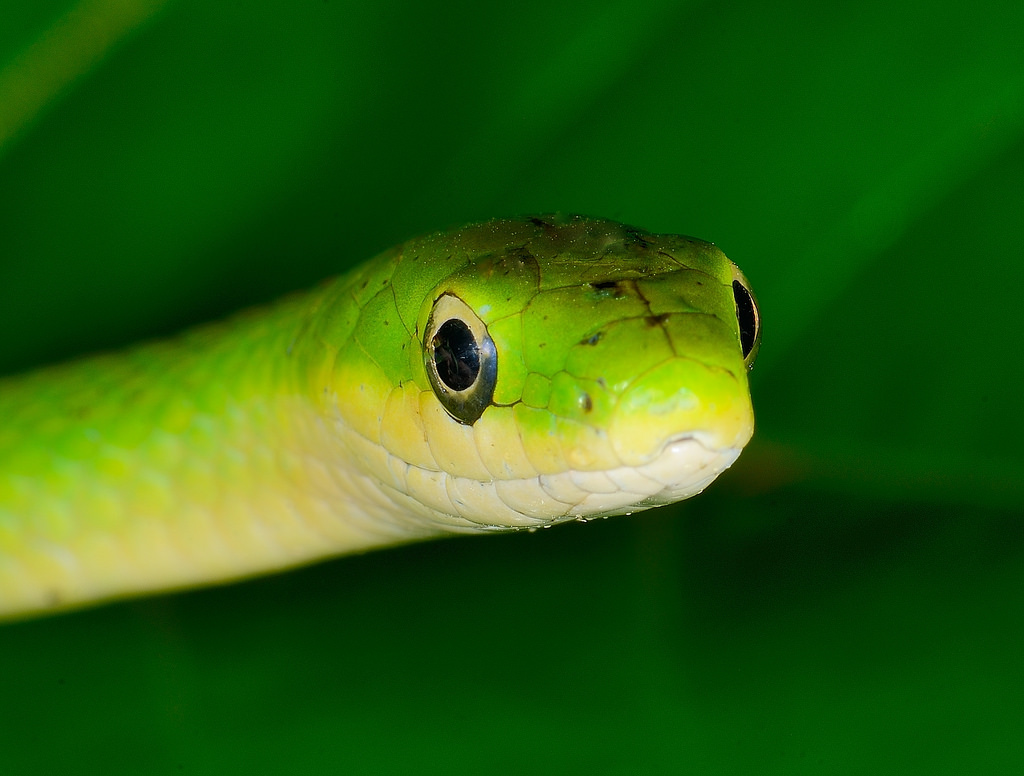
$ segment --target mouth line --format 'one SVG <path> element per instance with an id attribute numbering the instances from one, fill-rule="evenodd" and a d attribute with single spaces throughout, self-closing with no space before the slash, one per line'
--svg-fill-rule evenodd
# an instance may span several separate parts
<path id="1" fill-rule="evenodd" d="M 442 507 L 444 516 L 439 521 L 448 531 L 461 532 L 530 530 L 570 521 L 583 521 L 632 513 L 677 502 L 700 493 L 737 459 L 743 446 L 720 448 L 709 444 L 709 434 L 689 431 L 670 436 L 652 458 L 636 466 L 626 465 L 600 470 L 571 469 L 519 479 L 481 481 L 453 478 L 439 473 L 434 479 L 452 503 L 451 510 Z"/>
<path id="2" fill-rule="evenodd" d="M 661 489 L 642 500 L 644 508 L 672 503 L 698 494 L 735 461 L 741 452 L 741 448 L 721 447 L 709 445 L 706 436 L 696 432 L 687 432 L 670 438 L 662 447 L 660 452 L 648 463 L 636 467 L 638 472 L 661 485 Z"/>
<path id="3" fill-rule="evenodd" d="M 658 454 L 648 462 L 637 466 L 624 466 L 599 472 L 572 472 L 567 474 L 580 490 L 589 490 L 591 494 L 559 516 L 550 518 L 549 524 L 574 520 L 588 520 L 632 513 L 677 502 L 700 493 L 736 460 L 743 448 L 719 448 L 711 446 L 701 439 L 699 433 L 685 432 L 669 439 Z"/>

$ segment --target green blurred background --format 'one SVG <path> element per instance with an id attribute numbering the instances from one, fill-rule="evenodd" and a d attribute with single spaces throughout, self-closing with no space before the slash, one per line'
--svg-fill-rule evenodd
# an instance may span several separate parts
<path id="1" fill-rule="evenodd" d="M 0 628 L 0 774 L 507 773 L 1024 773 L 1024 544 L 1020 329 L 1024 179 L 1024 8 L 1020 2 L 688 3 L 637 0 L 583 4 L 305 0 L 216 3 L 180 0 L 2 0 L 0 37 L 0 374 L 164 334 L 312 284 L 417 233 L 493 216 L 552 210 L 582 212 L 715 241 L 744 268 L 760 297 L 767 333 L 752 379 L 759 433 L 737 465 L 699 499 L 652 513 L 529 535 L 444 541 L 336 561 L 243 584 L 129 602 Z"/>

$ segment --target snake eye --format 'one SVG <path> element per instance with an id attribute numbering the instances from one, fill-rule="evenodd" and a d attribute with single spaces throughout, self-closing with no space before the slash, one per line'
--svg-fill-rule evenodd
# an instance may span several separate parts
<path id="1" fill-rule="evenodd" d="M 737 319 L 739 326 L 740 343 L 745 363 L 749 370 L 752 366 L 760 346 L 761 332 L 760 313 L 756 302 L 745 278 L 739 270 L 735 269 L 732 285 Z"/>
<path id="2" fill-rule="evenodd" d="M 455 420 L 468 425 L 473 424 L 490 404 L 494 393 L 497 373 L 497 353 L 485 325 L 469 306 L 453 294 L 443 294 L 436 301 L 427 324 L 424 339 L 424 364 L 433 391 L 444 408 Z"/>

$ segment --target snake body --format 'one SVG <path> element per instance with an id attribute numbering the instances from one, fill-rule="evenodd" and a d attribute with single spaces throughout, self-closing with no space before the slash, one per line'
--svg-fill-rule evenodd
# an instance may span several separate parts
<path id="1" fill-rule="evenodd" d="M 573 519 L 627 513 L 693 496 L 734 461 L 754 427 L 746 377 L 759 337 L 756 307 L 741 272 L 713 245 L 688 237 L 657 235 L 596 218 L 548 216 L 487 222 L 412 240 L 311 291 L 166 340 L 0 380 L 0 616 L 21 616 L 141 593 L 239 578 L 331 556 L 448 534 L 535 528 Z"/>

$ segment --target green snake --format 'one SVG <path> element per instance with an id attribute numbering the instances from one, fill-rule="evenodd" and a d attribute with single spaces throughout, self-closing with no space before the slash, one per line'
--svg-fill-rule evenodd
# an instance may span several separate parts
<path id="1" fill-rule="evenodd" d="M 733 463 L 753 433 L 747 375 L 760 340 L 759 314 L 744 274 L 711 243 L 578 216 L 543 216 L 481 223 L 409 241 L 306 293 L 161 341 L 0 380 L 0 617 L 18 617 L 148 592 L 241 578 L 332 556 L 450 534 L 532 529 L 570 520 L 626 514 L 693 496 Z"/>

